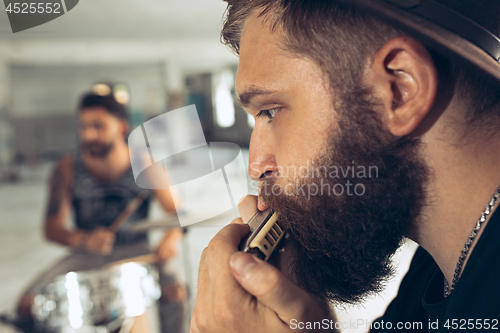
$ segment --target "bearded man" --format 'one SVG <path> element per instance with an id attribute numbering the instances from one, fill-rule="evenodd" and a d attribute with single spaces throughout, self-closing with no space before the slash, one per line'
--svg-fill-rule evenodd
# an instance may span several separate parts
<path id="1" fill-rule="evenodd" d="M 498 328 L 500 288 L 498 284 L 500 247 L 496 241 L 500 236 L 500 213 L 494 211 L 498 204 L 500 180 L 500 63 L 500 23 L 500 3 L 496 1 L 403 1 L 227 0 L 229 8 L 221 37 L 240 57 L 236 86 L 241 104 L 256 120 L 250 144 L 249 172 L 252 179 L 262 182 L 259 198 L 248 197 L 239 204 L 242 217 L 220 231 L 205 250 L 200 265 L 197 300 L 191 325 L 192 332 L 286 332 L 299 328 L 293 323 L 332 323 L 311 326 L 318 331 L 335 330 L 335 317 L 323 303 L 356 303 L 381 290 L 392 271 L 391 257 L 406 236 L 420 245 L 397 295 L 375 327 L 390 330 L 404 329 L 396 323 L 419 322 L 421 331 L 446 331 L 465 327 L 476 330 Z M 252 214 L 269 207 L 277 212 L 281 225 L 287 226 L 293 249 L 279 269 L 246 253 L 238 252 L 238 244 L 250 229 L 241 221 L 247 221 Z M 290 172 L 306 166 L 308 173 Z M 361 170 L 377 170 L 371 176 Z"/>

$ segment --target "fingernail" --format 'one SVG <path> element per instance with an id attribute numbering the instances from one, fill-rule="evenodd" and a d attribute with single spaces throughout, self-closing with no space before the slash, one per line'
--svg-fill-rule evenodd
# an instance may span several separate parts
<path id="1" fill-rule="evenodd" d="M 257 263 L 253 256 L 252 255 L 241 252 L 236 252 L 231 256 L 230 260 L 230 264 L 232 268 L 239 276 L 244 278 L 246 277 L 245 275 L 249 268 L 257 264 Z"/>

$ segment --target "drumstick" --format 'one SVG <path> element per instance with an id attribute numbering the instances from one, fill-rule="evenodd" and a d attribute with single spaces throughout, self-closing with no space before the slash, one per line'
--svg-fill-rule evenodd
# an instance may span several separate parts
<path id="1" fill-rule="evenodd" d="M 147 197 L 147 193 L 146 191 L 142 191 L 133 199 L 132 199 L 126 207 L 112 223 L 108 228 L 111 231 L 116 233 L 125 222 L 131 216 Z"/>

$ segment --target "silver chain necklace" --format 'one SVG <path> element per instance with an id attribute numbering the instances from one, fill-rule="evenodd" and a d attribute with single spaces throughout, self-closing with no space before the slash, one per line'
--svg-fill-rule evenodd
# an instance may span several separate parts
<path id="1" fill-rule="evenodd" d="M 456 266 L 452 282 L 451 287 L 450 287 L 446 278 L 444 278 L 444 297 L 448 297 L 454 289 L 457 283 L 463 267 L 463 264 L 469 252 L 470 248 L 483 224 L 486 220 L 488 216 L 491 212 L 497 200 L 500 196 L 500 187 L 499 187 L 482 213 L 480 217 L 472 231 L 463 249 Z"/>

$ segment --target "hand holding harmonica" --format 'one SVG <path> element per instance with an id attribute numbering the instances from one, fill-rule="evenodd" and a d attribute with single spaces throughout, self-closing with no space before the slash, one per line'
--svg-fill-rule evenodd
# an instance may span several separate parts
<path id="1" fill-rule="evenodd" d="M 296 285 L 282 272 L 276 267 L 258 257 L 268 258 L 281 239 L 277 228 L 281 225 L 276 225 L 273 214 L 268 211 L 256 214 L 257 198 L 253 196 L 249 196 L 238 206 L 242 217 L 222 229 L 212 240 L 203 253 L 199 269 L 197 295 L 191 325 L 191 333 L 208 332 L 296 332 L 290 326 L 291 320 L 306 321 L 318 321 L 329 317 L 321 303 L 314 297 Z M 255 256 L 239 251 L 239 243 L 242 249 L 255 254 Z M 274 238 L 269 238 L 270 233 Z"/>

